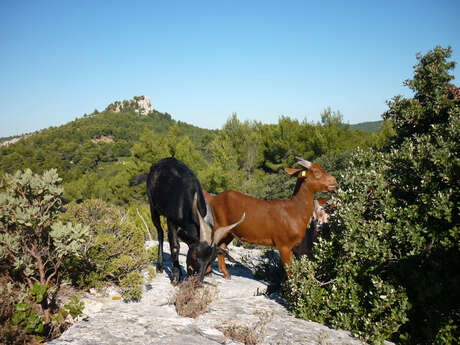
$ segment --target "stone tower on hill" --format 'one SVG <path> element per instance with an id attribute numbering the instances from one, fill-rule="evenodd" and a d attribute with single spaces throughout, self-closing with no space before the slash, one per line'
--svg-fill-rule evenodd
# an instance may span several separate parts
<path id="1" fill-rule="evenodd" d="M 154 110 L 151 104 L 149 96 L 134 96 L 133 100 L 116 101 L 108 106 L 105 110 L 109 111 L 118 112 L 122 112 L 135 111 L 141 115 L 145 115 Z"/>

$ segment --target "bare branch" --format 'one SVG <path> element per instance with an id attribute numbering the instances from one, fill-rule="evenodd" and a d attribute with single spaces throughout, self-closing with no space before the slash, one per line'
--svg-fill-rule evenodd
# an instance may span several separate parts
<path id="1" fill-rule="evenodd" d="M 330 284 L 336 281 L 336 279 L 333 279 L 326 282 L 322 282 L 316 279 L 313 273 L 311 273 L 311 277 L 315 283 L 319 285 L 320 286 L 322 286 Z"/>
<path id="2" fill-rule="evenodd" d="M 21 243 L 21 246 L 24 251 L 28 253 L 37 260 L 38 260 L 38 255 L 30 248 L 25 244 L 23 243 Z"/>
<path id="3" fill-rule="evenodd" d="M 150 230 L 147 224 L 142 216 L 139 211 L 137 207 L 136 210 L 138 215 L 141 219 L 145 227 L 150 240 L 151 242 L 153 239 L 151 235 Z"/>
<path id="4" fill-rule="evenodd" d="M 60 266 L 61 266 L 62 262 L 62 260 L 58 260 L 56 264 L 55 263 L 54 271 L 51 275 L 50 274 L 46 280 L 46 284 L 48 285 L 51 280 L 51 278 L 57 274 Z"/>
<path id="5" fill-rule="evenodd" d="M 126 214 L 122 216 L 120 222 L 119 227 L 121 227 L 125 220 L 127 215 Z"/>

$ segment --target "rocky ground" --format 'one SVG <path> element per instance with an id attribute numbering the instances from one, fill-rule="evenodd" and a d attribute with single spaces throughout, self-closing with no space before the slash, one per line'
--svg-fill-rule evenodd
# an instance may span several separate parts
<path id="1" fill-rule="evenodd" d="M 340 330 L 334 330 L 320 324 L 297 319 L 291 316 L 285 308 L 279 295 L 273 294 L 269 297 L 260 294 L 266 290 L 267 284 L 254 279 L 251 262 L 259 256 L 262 251 L 230 246 L 230 254 L 241 263 L 228 267 L 233 279 L 226 281 L 214 266 L 212 276 L 205 279 L 206 286 L 214 292 L 215 296 L 208 311 L 195 319 L 179 316 L 171 302 L 175 289 L 170 282 L 170 263 L 167 259 L 165 272 L 157 275 L 153 280 L 146 284 L 141 302 L 126 303 L 120 300 L 116 290 L 108 290 L 109 296 L 86 295 L 83 299 L 86 304 L 85 317 L 67 330 L 61 337 L 50 342 L 49 345 L 117 345 L 166 344 L 170 345 L 199 344 L 240 344 L 242 343 L 222 333 L 223 328 L 231 329 L 234 334 L 245 335 L 247 343 L 270 344 L 319 344 L 323 345 L 352 344 L 363 344 L 348 332 Z M 181 264 L 184 268 L 186 245 L 181 244 Z M 169 253 L 169 248 L 165 242 L 165 250 Z M 164 258 L 170 258 L 167 253 Z"/>

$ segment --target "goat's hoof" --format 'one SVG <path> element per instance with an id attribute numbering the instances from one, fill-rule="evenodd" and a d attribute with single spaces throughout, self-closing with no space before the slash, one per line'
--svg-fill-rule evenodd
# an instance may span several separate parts
<path id="1" fill-rule="evenodd" d="M 174 268 L 172 273 L 173 279 L 172 278 L 173 284 L 173 285 L 177 285 L 181 280 L 181 274 L 180 269 Z"/>
<path id="2" fill-rule="evenodd" d="M 162 273 L 163 271 L 163 266 L 162 265 L 158 265 L 156 266 L 156 270 L 158 273 Z"/>
<path id="3" fill-rule="evenodd" d="M 231 280 L 231 276 L 229 273 L 228 275 L 224 275 L 224 278 L 227 280 Z"/>

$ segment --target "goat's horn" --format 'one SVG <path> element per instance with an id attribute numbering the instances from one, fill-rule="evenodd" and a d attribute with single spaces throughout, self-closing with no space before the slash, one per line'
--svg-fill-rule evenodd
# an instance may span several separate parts
<path id="1" fill-rule="evenodd" d="M 304 168 L 310 169 L 312 163 L 309 161 L 303 159 L 303 158 L 296 156 L 297 161 L 298 160 L 297 164 L 301 164 L 299 165 L 306 167 Z"/>
<path id="2" fill-rule="evenodd" d="M 221 240 L 228 234 L 228 232 L 243 222 L 245 218 L 245 213 L 243 213 L 242 218 L 237 222 L 233 224 L 223 227 L 220 228 L 216 230 L 215 229 L 213 243 L 214 244 L 218 245 Z"/>
<path id="3" fill-rule="evenodd" d="M 237 262 L 228 252 L 228 251 L 223 249 L 219 247 L 217 247 L 217 253 L 220 254 L 218 253 L 225 255 L 227 259 L 233 263 L 237 263 Z"/>
<path id="4" fill-rule="evenodd" d="M 193 206 L 193 210 L 196 214 L 199 220 L 200 232 L 200 241 L 205 242 L 211 245 L 211 230 L 209 226 L 206 223 L 200 213 L 197 207 L 197 193 L 194 194 Z"/>
<path id="5" fill-rule="evenodd" d="M 319 217 L 319 213 L 318 215 L 320 205 L 319 204 L 317 200 L 318 199 L 314 199 L 314 209 L 312 215 L 313 220 L 317 220 Z"/>

